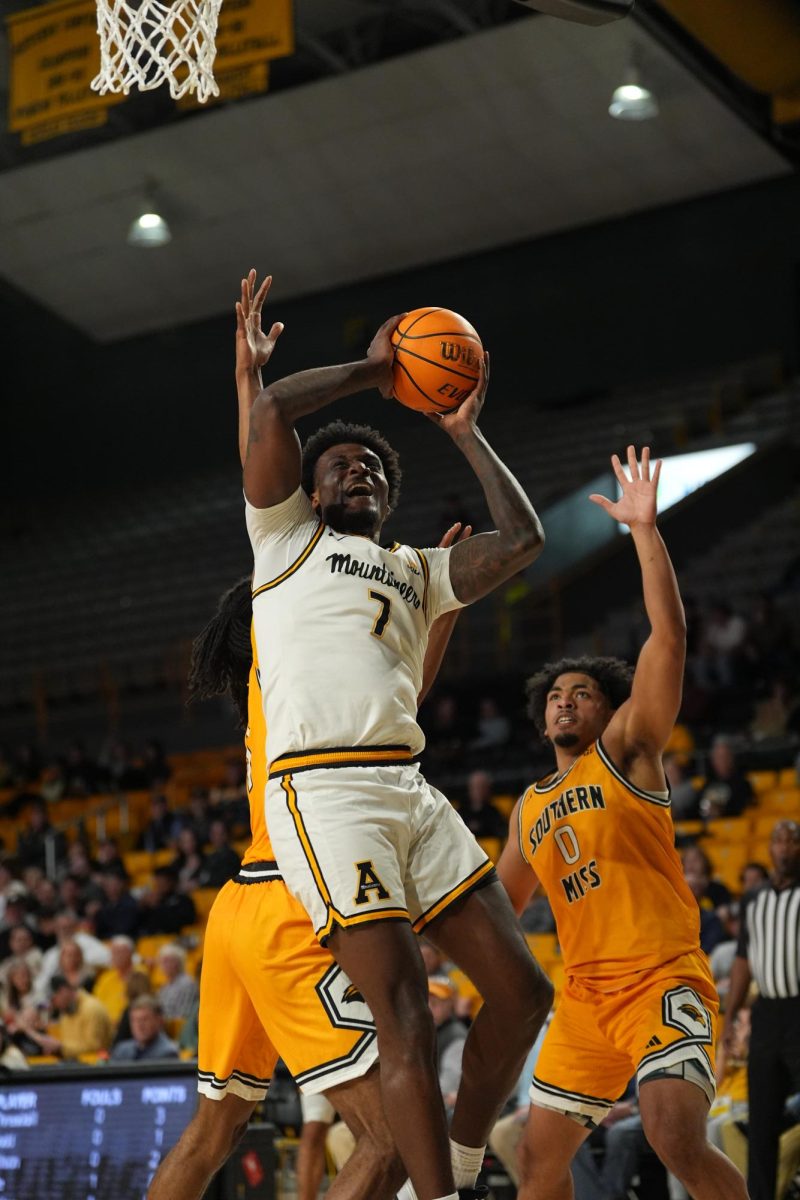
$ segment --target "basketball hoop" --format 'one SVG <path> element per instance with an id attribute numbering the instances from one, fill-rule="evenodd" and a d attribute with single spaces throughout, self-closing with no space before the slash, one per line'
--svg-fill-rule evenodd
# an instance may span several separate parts
<path id="1" fill-rule="evenodd" d="M 91 88 L 99 93 L 129 93 L 132 87 L 148 92 L 167 82 L 174 100 L 194 91 L 201 103 L 220 93 L 213 74 L 216 45 L 217 22 L 222 0 L 104 0 L 96 0 L 101 54 L 101 70 L 91 83 Z"/>

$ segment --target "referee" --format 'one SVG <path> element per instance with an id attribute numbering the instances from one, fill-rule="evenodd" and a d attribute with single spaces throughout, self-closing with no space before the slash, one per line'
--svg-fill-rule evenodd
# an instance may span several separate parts
<path id="1" fill-rule="evenodd" d="M 770 854 L 774 869 L 768 881 L 743 897 L 739 941 L 731 975 L 724 1035 L 726 1047 L 733 1034 L 735 1018 L 747 995 L 751 979 L 757 983 L 759 994 L 753 1005 L 748 1070 L 749 1108 L 749 1157 L 748 1184 L 751 1200 L 775 1200 L 778 1148 L 786 1099 L 800 1089 L 800 824 L 785 819 L 774 826 L 770 841 Z"/>

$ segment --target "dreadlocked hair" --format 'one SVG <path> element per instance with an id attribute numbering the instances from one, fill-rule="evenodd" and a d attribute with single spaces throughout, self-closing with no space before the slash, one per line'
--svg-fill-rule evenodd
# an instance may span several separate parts
<path id="1" fill-rule="evenodd" d="M 556 679 L 562 674 L 571 673 L 586 674 L 594 680 L 613 709 L 617 709 L 630 695 L 634 670 L 631 665 L 618 658 L 582 656 L 574 658 L 564 658 L 558 661 L 545 664 L 540 670 L 526 681 L 525 690 L 528 701 L 526 712 L 533 721 L 542 739 L 546 739 L 545 713 L 547 697 Z"/>
<path id="2" fill-rule="evenodd" d="M 388 484 L 388 505 L 394 511 L 399 500 L 402 475 L 398 454 L 378 431 L 367 425 L 346 422 L 337 419 L 318 430 L 308 438 L 303 447 L 301 483 L 304 491 L 310 496 L 314 489 L 314 477 L 316 465 L 322 454 L 332 446 L 348 443 L 363 445 L 375 453 L 381 460 Z"/>
<path id="3" fill-rule="evenodd" d="M 248 683 L 252 660 L 251 633 L 252 609 L 251 577 L 242 579 L 220 598 L 215 615 L 193 641 L 188 681 L 188 704 L 228 693 L 237 712 L 241 729 L 247 727 L 248 707 Z"/>

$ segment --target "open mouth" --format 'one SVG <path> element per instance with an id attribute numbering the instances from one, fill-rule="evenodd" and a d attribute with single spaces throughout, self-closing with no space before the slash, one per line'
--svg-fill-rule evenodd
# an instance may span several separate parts
<path id="1" fill-rule="evenodd" d="M 556 719 L 556 725 L 561 726 L 572 725 L 576 723 L 576 718 L 570 714 L 565 714 Z"/>
<path id="2" fill-rule="evenodd" d="M 347 489 L 345 493 L 348 498 L 359 496 L 370 496 L 373 494 L 373 490 L 370 484 L 364 482 L 360 482 Z"/>

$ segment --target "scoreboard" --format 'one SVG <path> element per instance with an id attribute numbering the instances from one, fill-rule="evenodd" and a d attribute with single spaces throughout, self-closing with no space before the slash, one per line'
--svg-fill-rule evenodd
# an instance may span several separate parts
<path id="1" fill-rule="evenodd" d="M 0 1200 L 143 1200 L 153 1174 L 193 1117 L 197 1104 L 197 1079 L 195 1063 L 168 1062 L 82 1067 L 41 1068 L 0 1076 Z M 209 1194 L 272 1194 L 272 1180 L 258 1178 L 262 1188 L 227 1188 L 221 1176 Z M 271 1130 L 260 1159 L 272 1165 Z M 253 1184 L 253 1163 L 246 1160 Z"/>

